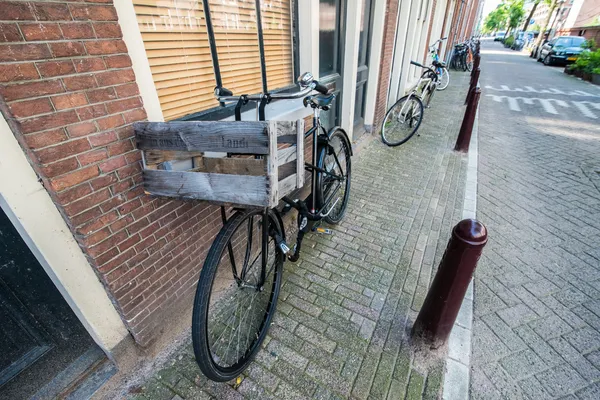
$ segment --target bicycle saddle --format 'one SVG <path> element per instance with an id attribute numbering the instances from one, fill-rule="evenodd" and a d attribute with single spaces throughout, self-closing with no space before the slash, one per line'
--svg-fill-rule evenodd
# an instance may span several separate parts
<path id="1" fill-rule="evenodd" d="M 333 100 L 334 100 L 335 96 L 333 93 L 328 95 L 324 95 L 308 96 L 304 98 L 304 103 L 305 107 L 309 105 L 313 108 L 318 108 L 327 111 Z"/>
<path id="2" fill-rule="evenodd" d="M 433 61 L 433 66 L 442 68 L 446 67 L 446 66 L 445 62 Z"/>

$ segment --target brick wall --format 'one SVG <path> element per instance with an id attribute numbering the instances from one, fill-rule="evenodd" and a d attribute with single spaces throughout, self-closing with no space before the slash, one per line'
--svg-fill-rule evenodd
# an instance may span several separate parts
<path id="1" fill-rule="evenodd" d="M 431 35 L 436 14 L 436 12 L 437 0 L 433 0 L 427 35 L 426 44 L 424 51 L 423 60 L 423 64 L 424 62 L 426 66 L 427 65 L 429 64 L 429 59 L 428 55 L 429 51 L 429 46 L 431 42 L 436 40 L 439 38 L 434 38 L 434 40 L 431 40 Z"/>
<path id="2" fill-rule="evenodd" d="M 0 1 L 0 107 L 36 171 L 70 227 L 74 235 L 138 343 L 146 346 L 155 334 L 164 313 L 172 303 L 192 294 L 207 249 L 220 226 L 219 208 L 196 202 L 170 201 L 147 196 L 143 193 L 139 150 L 134 147 L 132 123 L 146 118 L 125 44 L 122 39 L 116 12 L 111 0 L 90 0 L 90 2 L 60 1 L 46 2 Z"/>
<path id="3" fill-rule="evenodd" d="M 384 21 L 384 25 L 383 41 L 377 95 L 373 127 L 375 128 L 373 132 L 378 132 L 387 108 L 387 99 L 390 77 L 391 77 L 395 39 L 396 26 L 399 9 L 399 0 L 388 0 L 386 6 L 386 13 Z"/>

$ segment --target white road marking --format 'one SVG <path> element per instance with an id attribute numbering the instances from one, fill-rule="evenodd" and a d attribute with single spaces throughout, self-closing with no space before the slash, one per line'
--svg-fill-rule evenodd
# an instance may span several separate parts
<path id="1" fill-rule="evenodd" d="M 573 101 L 572 103 L 575 105 L 584 116 L 595 119 L 597 118 L 596 115 L 583 103 L 587 103 L 589 102 L 581 102 Z M 594 103 L 589 103 L 591 104 L 596 104 Z"/>
<path id="2" fill-rule="evenodd" d="M 537 99 L 540 103 L 544 109 L 547 113 L 556 114 L 558 114 L 557 110 L 555 108 L 552 104 L 548 99 Z"/>
<path id="3" fill-rule="evenodd" d="M 540 89 L 535 89 L 530 86 L 525 86 L 522 88 L 511 88 L 506 85 L 502 85 L 498 88 L 490 85 L 486 85 L 485 88 L 495 91 L 535 93 L 550 94 L 554 94 L 570 96 L 600 97 L 600 96 L 595 94 L 580 90 L 570 91 L 563 91 L 559 89 L 554 88 Z"/>
<path id="4" fill-rule="evenodd" d="M 518 104 L 517 99 L 517 98 L 510 97 L 506 96 L 510 110 L 520 112 L 521 110 L 521 109 Z"/>

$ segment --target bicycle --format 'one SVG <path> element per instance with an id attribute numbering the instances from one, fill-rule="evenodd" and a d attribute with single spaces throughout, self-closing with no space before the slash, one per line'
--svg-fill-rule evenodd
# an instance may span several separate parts
<path id="1" fill-rule="evenodd" d="M 417 83 L 408 94 L 401 98 L 393 105 L 388 110 L 385 115 L 381 132 L 382 140 L 387 146 L 397 146 L 402 144 L 409 140 L 417 131 L 422 121 L 424 107 L 428 107 L 435 92 L 438 84 L 439 77 L 435 70 L 430 67 L 425 66 L 412 60 L 410 63 L 425 70 Z M 442 64 L 434 62 L 434 67 L 438 67 Z"/>
<path id="2" fill-rule="evenodd" d="M 459 43 L 454 46 L 454 49 L 450 64 L 450 67 L 456 70 L 462 69 L 464 71 L 471 71 L 473 66 L 473 56 L 475 49 L 475 40 L 470 39 L 462 43 Z"/>
<path id="3" fill-rule="evenodd" d="M 215 88 L 215 96 L 221 103 L 237 101 L 238 105 L 253 101 L 262 105 L 273 100 L 303 98 L 303 105 L 313 109 L 313 127 L 303 135 L 305 139 L 312 136 L 312 163 L 305 163 L 305 170 L 310 172 L 312 178 L 310 195 L 303 200 L 282 197 L 285 206 L 281 212 L 276 208 L 234 209 L 235 213 L 228 220 L 223 206 L 220 211 L 224 224 L 211 246 L 200 275 L 194 302 L 192 322 L 192 339 L 197 362 L 202 372 L 211 380 L 221 382 L 235 378 L 247 367 L 259 350 L 266 336 L 275 312 L 282 279 L 282 269 L 285 258 L 293 262 L 299 259 L 303 237 L 310 225 L 323 220 L 331 224 L 336 224 L 343 218 L 349 201 L 351 169 L 351 145 L 345 130 L 335 127 L 328 131 L 321 125 L 320 112 L 329 110 L 335 97 L 308 72 L 297 79 L 302 91 L 292 94 L 280 93 L 234 96 L 231 91 L 221 87 Z M 286 243 L 282 215 L 292 209 L 297 210 L 298 235 L 293 251 Z M 320 95 L 310 95 L 314 88 Z M 240 119 L 239 110 L 236 110 L 236 120 Z"/>
<path id="4" fill-rule="evenodd" d="M 439 84 L 436 89 L 440 91 L 445 90 L 448 86 L 450 81 L 450 77 L 448 69 L 444 63 L 440 61 L 438 50 L 438 44 L 447 39 L 447 37 L 442 37 L 444 38 L 439 39 L 431 45 L 429 47 L 429 51 L 432 58 L 432 64 L 439 78 Z M 440 65 L 436 66 L 436 63 Z"/>

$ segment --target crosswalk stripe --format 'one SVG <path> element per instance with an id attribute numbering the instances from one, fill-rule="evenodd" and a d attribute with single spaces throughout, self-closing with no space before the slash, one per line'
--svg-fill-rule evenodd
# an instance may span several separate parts
<path id="1" fill-rule="evenodd" d="M 595 114 L 591 112 L 591 111 L 583 102 L 579 102 L 573 101 L 572 103 L 577 107 L 584 116 L 595 119 L 597 118 Z"/>
<path id="2" fill-rule="evenodd" d="M 558 114 L 557 110 L 555 108 L 549 100 L 539 98 L 541 99 L 538 99 L 545 111 L 552 114 Z"/>

